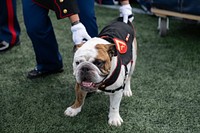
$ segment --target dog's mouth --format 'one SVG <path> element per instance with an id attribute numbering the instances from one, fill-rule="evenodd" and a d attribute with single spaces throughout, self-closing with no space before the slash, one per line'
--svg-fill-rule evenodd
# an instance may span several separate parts
<path id="1" fill-rule="evenodd" d="M 81 84 L 82 87 L 91 88 L 96 88 L 96 84 L 92 82 L 82 81 Z"/>
<path id="2" fill-rule="evenodd" d="M 92 82 L 84 81 L 82 81 L 80 85 L 81 85 L 81 89 L 87 92 L 93 92 L 97 91 L 98 87 L 96 87 L 96 84 Z"/>
<path id="3" fill-rule="evenodd" d="M 88 92 L 92 92 L 97 91 L 99 86 L 101 83 L 96 83 L 87 81 L 83 81 L 79 84 L 81 85 L 81 89 Z"/>

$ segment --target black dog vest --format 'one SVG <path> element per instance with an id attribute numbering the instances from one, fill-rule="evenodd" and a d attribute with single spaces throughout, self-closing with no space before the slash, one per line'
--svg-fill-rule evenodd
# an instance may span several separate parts
<path id="1" fill-rule="evenodd" d="M 132 44 L 134 37 L 134 30 L 130 22 L 128 24 L 124 23 L 122 18 L 117 18 L 116 20 L 112 21 L 109 25 L 102 29 L 98 36 L 110 42 L 110 43 L 114 43 L 116 46 L 117 51 L 117 55 L 121 58 L 122 62 L 123 65 L 127 65 L 132 59 Z"/>
<path id="2" fill-rule="evenodd" d="M 119 76 L 121 70 L 121 66 L 124 65 L 125 67 L 125 75 L 127 75 L 127 64 L 131 62 L 132 62 L 132 44 L 134 37 L 134 30 L 132 24 L 129 22 L 128 24 L 124 23 L 122 18 L 117 18 L 116 20 L 112 21 L 109 25 L 102 29 L 102 30 L 98 36 L 99 37 L 104 39 L 110 42 L 111 43 L 115 44 L 117 53 L 117 55 L 116 55 L 118 60 L 117 62 L 117 66 L 116 66 L 114 71 L 111 76 L 104 81 L 100 86 L 99 89 L 103 91 L 113 93 L 121 89 L 124 89 L 125 85 L 126 84 L 124 84 L 118 88 L 117 88 L 114 90 L 105 90 L 106 87 L 111 85 L 116 82 L 116 81 Z"/>

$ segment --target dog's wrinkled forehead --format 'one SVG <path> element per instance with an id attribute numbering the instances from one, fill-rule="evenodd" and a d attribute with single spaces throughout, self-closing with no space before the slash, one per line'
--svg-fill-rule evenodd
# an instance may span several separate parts
<path id="1" fill-rule="evenodd" d="M 107 44 L 108 42 L 103 40 L 99 38 L 93 38 L 89 40 L 85 43 L 79 48 L 77 50 L 75 53 L 74 58 L 74 60 L 91 61 L 89 62 L 93 61 L 94 61 L 94 60 L 98 55 L 98 50 L 96 49 L 96 45 L 99 43 Z"/>
<path id="2" fill-rule="evenodd" d="M 90 61 L 93 61 L 97 55 L 97 50 L 95 49 L 87 49 L 79 48 L 76 52 L 74 56 L 74 60 Z"/>

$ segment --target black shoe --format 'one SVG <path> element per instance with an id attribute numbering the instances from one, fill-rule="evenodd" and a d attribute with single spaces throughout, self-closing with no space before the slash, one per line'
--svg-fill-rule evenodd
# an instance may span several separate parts
<path id="1" fill-rule="evenodd" d="M 19 41 L 13 45 L 10 44 L 5 41 L 1 41 L 0 44 L 0 52 L 6 51 L 15 46 L 19 45 L 20 43 L 20 41 Z"/>
<path id="2" fill-rule="evenodd" d="M 32 70 L 28 72 L 27 78 L 32 79 L 38 78 L 46 76 L 53 74 L 60 73 L 64 71 L 62 67 L 61 69 L 59 69 L 51 71 L 40 71 L 36 69 Z"/>

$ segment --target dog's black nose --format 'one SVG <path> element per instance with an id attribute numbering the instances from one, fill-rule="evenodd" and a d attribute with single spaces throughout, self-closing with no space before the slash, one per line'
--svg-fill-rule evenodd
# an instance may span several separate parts
<path id="1" fill-rule="evenodd" d="M 87 66 L 83 66 L 80 70 L 80 77 L 81 81 L 91 81 L 91 77 L 92 79 L 91 75 L 91 71 L 92 69 L 91 68 Z"/>
<path id="2" fill-rule="evenodd" d="M 82 66 L 81 71 L 86 72 L 88 72 L 90 69 L 87 67 L 83 67 Z"/>

